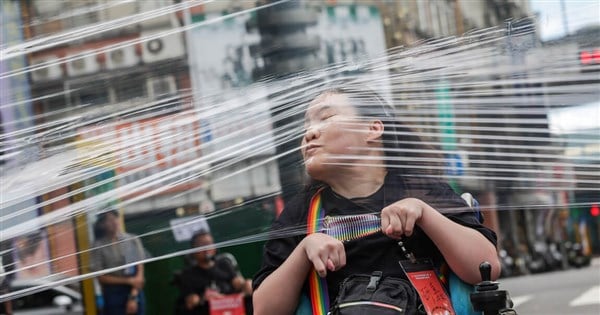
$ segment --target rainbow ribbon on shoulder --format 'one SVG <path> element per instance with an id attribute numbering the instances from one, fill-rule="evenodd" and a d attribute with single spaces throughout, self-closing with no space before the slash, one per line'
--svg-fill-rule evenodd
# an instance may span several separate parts
<path id="1" fill-rule="evenodd" d="M 307 219 L 307 235 L 322 232 L 327 234 L 341 241 L 346 241 L 356 239 L 370 235 L 380 231 L 380 218 L 373 214 L 352 215 L 346 216 L 325 217 L 325 212 L 322 206 L 321 189 L 312 197 L 309 208 Z M 313 315 L 326 315 L 329 310 L 329 299 L 326 279 L 320 277 L 314 269 L 309 276 L 309 296 Z"/>
<path id="2" fill-rule="evenodd" d="M 309 276 L 308 282 L 309 286 L 309 296 L 313 315 L 327 315 L 329 308 L 329 299 L 326 279 L 320 277 L 316 271 L 313 269 Z M 322 206 L 321 194 L 322 188 L 312 197 L 309 208 L 307 219 L 307 235 L 319 232 L 323 230 L 323 226 L 324 210 Z"/>

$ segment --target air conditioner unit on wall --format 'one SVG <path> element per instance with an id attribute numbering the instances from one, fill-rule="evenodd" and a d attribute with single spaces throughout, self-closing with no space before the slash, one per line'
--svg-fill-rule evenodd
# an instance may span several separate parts
<path id="1" fill-rule="evenodd" d="M 167 76 L 151 78 L 148 78 L 147 85 L 148 94 L 152 99 L 156 99 L 171 96 L 177 92 L 177 87 L 175 81 L 174 75 L 169 75 Z"/>
<path id="2" fill-rule="evenodd" d="M 147 40 L 142 43 L 142 60 L 146 63 L 151 63 L 163 60 L 181 57 L 185 54 L 185 51 L 181 32 L 148 40 Z M 142 38 L 153 33 L 142 33 Z"/>
<path id="3" fill-rule="evenodd" d="M 110 21 L 114 21 L 118 19 L 126 19 L 134 15 L 139 13 L 139 1 L 106 0 L 96 0 L 100 5 L 105 6 L 105 9 L 98 11 L 99 20 L 105 22 Z M 109 37 L 124 33 L 135 33 L 139 32 L 139 24 L 134 23 L 108 31 Z M 148 2 L 154 2 L 152 0 Z"/>
<path id="4" fill-rule="evenodd" d="M 48 63 L 48 65 L 38 69 L 32 71 L 31 76 L 33 82 L 37 82 L 48 81 L 58 79 L 63 76 L 63 73 L 60 62 L 57 62 L 58 58 L 54 57 L 44 57 L 36 58 L 31 60 L 31 66 L 35 67 L 40 64 Z"/>
<path id="5" fill-rule="evenodd" d="M 64 5 L 64 2 L 61 0 L 46 0 L 42 1 L 37 1 L 33 2 L 36 13 L 41 16 L 48 17 L 55 15 L 56 15 L 60 12 Z"/>
<path id="6" fill-rule="evenodd" d="M 124 47 L 113 50 L 108 51 L 105 53 L 106 59 L 106 69 L 114 69 L 130 67 L 137 65 L 139 62 L 139 57 L 136 52 L 135 45 L 130 45 Z"/>
<path id="7" fill-rule="evenodd" d="M 139 9 L 140 3 L 137 1 L 131 1 L 127 2 L 125 1 L 121 1 L 116 5 L 115 1 L 111 0 L 102 0 L 107 6 L 103 13 L 103 20 L 107 21 L 127 17 L 139 13 Z M 141 1 L 144 2 L 154 2 L 155 0 L 151 1 Z"/>
<path id="8" fill-rule="evenodd" d="M 89 51 L 85 51 L 69 57 L 74 58 L 74 59 L 67 61 L 67 71 L 68 75 L 72 77 L 82 75 L 94 73 L 100 71 L 100 66 L 97 61 L 96 55 Z"/>

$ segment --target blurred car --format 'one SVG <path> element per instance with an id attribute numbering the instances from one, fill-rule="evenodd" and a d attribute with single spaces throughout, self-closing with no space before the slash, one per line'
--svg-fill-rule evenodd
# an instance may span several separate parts
<path id="1" fill-rule="evenodd" d="M 53 315 L 57 314 L 66 315 L 83 315 L 82 297 L 80 293 L 66 286 L 53 286 L 48 289 L 28 295 L 17 298 L 12 301 L 13 311 L 14 315 Z M 42 285 L 47 285 L 50 283 L 38 280 L 14 280 L 10 286 L 12 292 L 24 290 Z"/>

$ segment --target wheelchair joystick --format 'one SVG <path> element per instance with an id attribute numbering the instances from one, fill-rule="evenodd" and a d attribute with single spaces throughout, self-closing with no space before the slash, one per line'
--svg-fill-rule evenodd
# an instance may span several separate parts
<path id="1" fill-rule="evenodd" d="M 477 286 L 480 292 L 481 291 L 486 291 L 497 290 L 498 288 L 498 282 L 491 281 L 491 264 L 487 262 L 484 262 L 480 264 L 479 269 L 482 281 Z"/>
<path id="2" fill-rule="evenodd" d="M 475 292 L 470 294 L 470 299 L 474 310 L 478 312 L 483 312 L 484 315 L 516 315 L 517 313 L 511 309 L 512 303 L 506 290 L 499 290 L 498 282 L 491 281 L 491 264 L 487 262 L 480 263 L 479 269 L 482 281 L 475 286 Z"/>

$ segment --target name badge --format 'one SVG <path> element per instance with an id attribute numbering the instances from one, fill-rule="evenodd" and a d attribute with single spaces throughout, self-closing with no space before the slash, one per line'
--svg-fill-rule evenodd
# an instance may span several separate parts
<path id="1" fill-rule="evenodd" d="M 436 273 L 431 260 L 427 259 L 418 259 L 413 261 L 409 260 L 403 260 L 399 262 L 405 274 L 419 295 L 424 308 L 428 315 L 456 315 L 450 299 L 446 291 L 442 285 Z"/>

